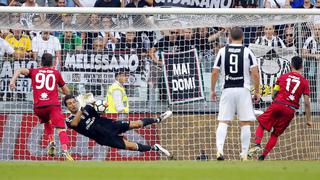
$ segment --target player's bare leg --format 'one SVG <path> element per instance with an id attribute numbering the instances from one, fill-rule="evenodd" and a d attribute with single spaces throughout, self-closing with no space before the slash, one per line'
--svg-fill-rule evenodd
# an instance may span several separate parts
<path id="1" fill-rule="evenodd" d="M 141 120 L 135 121 L 131 121 L 129 127 L 131 129 L 135 129 L 143 127 L 151 124 L 158 123 L 162 122 L 171 117 L 173 113 L 171 112 L 173 111 L 166 111 L 166 112 L 161 114 L 158 118 L 145 118 Z"/>
<path id="2" fill-rule="evenodd" d="M 74 160 L 71 156 L 68 151 L 67 145 L 69 142 L 68 136 L 67 135 L 65 129 L 57 128 L 57 131 L 59 135 L 60 141 L 62 148 L 62 156 L 64 156 L 66 160 L 70 161 L 74 161 Z"/>
<path id="3" fill-rule="evenodd" d="M 162 147 L 161 145 L 157 144 L 156 144 L 153 146 L 148 145 L 144 145 L 139 143 L 127 141 L 128 140 L 123 139 L 126 147 L 126 150 L 139 151 L 141 152 L 150 151 L 152 150 L 161 152 L 167 156 L 171 156 L 170 155 L 169 151 Z"/>
<path id="4" fill-rule="evenodd" d="M 248 154 L 250 142 L 251 134 L 250 125 L 251 127 L 252 123 L 251 121 L 240 121 L 241 131 L 241 149 L 240 160 L 243 161 L 247 161 Z"/>

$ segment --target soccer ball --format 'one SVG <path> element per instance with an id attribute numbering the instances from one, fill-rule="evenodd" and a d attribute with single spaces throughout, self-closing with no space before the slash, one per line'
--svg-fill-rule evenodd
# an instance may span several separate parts
<path id="1" fill-rule="evenodd" d="M 94 106 L 95 110 L 99 113 L 103 113 L 107 112 L 108 108 L 107 102 L 103 100 L 97 100 L 96 102 L 95 100 Z"/>

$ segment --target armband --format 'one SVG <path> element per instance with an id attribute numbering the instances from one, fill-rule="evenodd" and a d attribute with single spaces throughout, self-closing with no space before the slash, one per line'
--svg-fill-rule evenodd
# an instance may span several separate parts
<path id="1" fill-rule="evenodd" d="M 275 85 L 273 89 L 275 91 L 280 91 L 280 86 L 279 85 Z"/>

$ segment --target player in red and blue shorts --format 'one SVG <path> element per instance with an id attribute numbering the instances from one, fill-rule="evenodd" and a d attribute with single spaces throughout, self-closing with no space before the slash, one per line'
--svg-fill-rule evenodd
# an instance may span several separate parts
<path id="1" fill-rule="evenodd" d="M 274 88 L 273 97 L 274 98 L 273 102 L 266 111 L 257 118 L 259 123 L 259 124 L 256 130 L 255 146 L 249 150 L 249 155 L 253 155 L 255 153 L 262 152 L 258 159 L 260 160 L 264 160 L 270 151 L 273 149 L 277 142 L 278 138 L 285 130 L 289 125 L 292 120 L 297 109 L 299 109 L 299 101 L 303 94 L 307 125 L 308 127 L 312 127 L 311 114 L 310 98 L 309 97 L 310 93 L 309 82 L 302 75 L 303 65 L 303 61 L 301 57 L 296 56 L 291 59 L 291 72 L 281 75 L 278 79 Z M 271 132 L 271 136 L 264 149 L 264 151 L 261 147 L 261 142 L 264 134 L 264 130 Z"/>
<path id="2" fill-rule="evenodd" d="M 48 53 L 44 53 L 42 57 L 41 62 L 42 67 L 33 69 L 21 68 L 16 70 L 10 82 L 10 89 L 13 90 L 17 87 L 15 84 L 18 77 L 21 74 L 31 78 L 33 91 L 34 103 L 34 111 L 40 120 L 40 123 L 44 123 L 44 130 L 45 134 L 50 141 L 49 145 L 48 154 L 50 156 L 55 156 L 55 145 L 53 133 L 54 133 L 53 128 L 56 128 L 58 132 L 62 149 L 62 155 L 68 160 L 74 160 L 69 154 L 67 150 L 68 149 L 69 139 L 65 130 L 64 116 L 62 112 L 61 105 L 59 101 L 58 92 L 58 87 L 61 87 L 62 93 L 66 95 L 69 94 L 69 90 L 62 77 L 59 71 L 53 68 L 52 67 L 53 63 L 53 59 L 52 55 Z"/>

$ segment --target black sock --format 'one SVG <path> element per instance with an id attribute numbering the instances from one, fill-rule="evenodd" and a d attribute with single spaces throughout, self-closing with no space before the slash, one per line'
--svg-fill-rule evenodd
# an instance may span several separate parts
<path id="1" fill-rule="evenodd" d="M 157 118 L 145 118 L 141 121 L 143 122 L 143 126 L 145 126 L 155 123 L 159 122 Z"/>
<path id="2" fill-rule="evenodd" d="M 152 146 L 148 145 L 145 145 L 137 143 L 138 147 L 138 151 L 143 152 L 152 150 Z"/>

